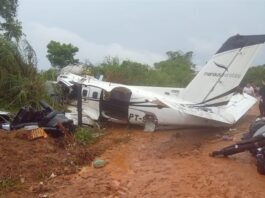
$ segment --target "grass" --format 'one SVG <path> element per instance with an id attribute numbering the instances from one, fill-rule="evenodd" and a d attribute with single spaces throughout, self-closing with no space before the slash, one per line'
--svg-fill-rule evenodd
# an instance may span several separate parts
<path id="1" fill-rule="evenodd" d="M 78 128 L 75 133 L 74 136 L 75 140 L 80 143 L 86 146 L 87 146 L 94 142 L 95 138 L 93 135 L 93 133 L 95 133 L 94 129 L 92 128 Z"/>
<path id="2" fill-rule="evenodd" d="M 16 185 L 16 183 L 11 177 L 7 177 L 0 180 L 0 193 L 9 189 L 10 189 Z"/>

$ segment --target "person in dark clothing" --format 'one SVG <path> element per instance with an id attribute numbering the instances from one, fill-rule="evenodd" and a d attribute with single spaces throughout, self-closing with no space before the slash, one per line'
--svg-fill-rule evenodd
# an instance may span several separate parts
<path id="1" fill-rule="evenodd" d="M 260 99 L 259 105 L 260 115 L 261 117 L 265 117 L 265 79 L 263 80 L 262 81 L 262 86 L 261 86 L 259 91 Z"/>

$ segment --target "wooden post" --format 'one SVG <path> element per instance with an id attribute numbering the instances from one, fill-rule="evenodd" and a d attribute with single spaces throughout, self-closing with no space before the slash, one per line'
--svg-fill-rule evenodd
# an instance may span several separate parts
<path id="1" fill-rule="evenodd" d="M 77 84 L 77 105 L 78 121 L 78 127 L 81 127 L 82 123 L 82 84 Z"/>

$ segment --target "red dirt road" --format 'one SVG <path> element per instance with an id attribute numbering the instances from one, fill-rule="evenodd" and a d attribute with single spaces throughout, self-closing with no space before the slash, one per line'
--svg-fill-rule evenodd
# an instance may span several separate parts
<path id="1" fill-rule="evenodd" d="M 254 159 L 247 153 L 238 154 L 228 158 L 215 158 L 209 157 L 209 153 L 215 150 L 234 143 L 234 141 L 224 141 L 217 137 L 217 134 L 226 133 L 234 138 L 235 141 L 240 139 L 243 132 L 247 131 L 251 120 L 252 122 L 257 114 L 257 109 L 252 109 L 231 131 L 227 130 L 219 131 L 212 129 L 208 130 L 204 129 L 182 130 L 164 132 L 146 133 L 139 129 L 128 129 L 124 126 L 118 126 L 107 129 L 109 134 L 105 138 L 113 140 L 116 143 L 98 158 L 107 160 L 108 164 L 104 167 L 99 169 L 95 169 L 88 166 L 83 168 L 79 174 L 58 177 L 48 183 L 50 190 L 47 194 L 51 197 L 65 198 L 98 197 L 100 198 L 105 197 L 159 197 L 202 198 L 206 197 L 217 198 L 260 198 L 265 197 L 265 177 L 257 173 Z"/>

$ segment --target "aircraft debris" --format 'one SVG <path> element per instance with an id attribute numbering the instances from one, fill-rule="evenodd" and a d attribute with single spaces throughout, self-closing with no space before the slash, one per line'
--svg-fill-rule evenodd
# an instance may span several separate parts
<path id="1" fill-rule="evenodd" d="M 49 194 L 45 193 L 47 194 L 39 194 L 39 198 L 48 198 L 49 196 Z"/>
<path id="2" fill-rule="evenodd" d="M 71 64 L 65 67 L 60 70 L 60 73 L 74 73 L 72 74 L 80 75 L 86 71 L 87 70 L 88 72 L 90 67 L 86 65 L 82 64 L 72 65 Z"/>
<path id="3" fill-rule="evenodd" d="M 232 137 L 228 135 L 223 135 L 221 139 L 224 141 L 233 141 L 233 137 Z"/>
<path id="4" fill-rule="evenodd" d="M 105 166 L 106 165 L 106 161 L 101 159 L 95 159 L 92 163 L 92 167 L 95 168 L 101 168 Z"/>
<path id="5" fill-rule="evenodd" d="M 20 182 L 21 184 L 25 183 L 25 178 L 20 178 Z"/>
<path id="6" fill-rule="evenodd" d="M 50 179 L 52 179 L 56 177 L 57 175 L 53 173 L 52 173 L 49 178 Z"/>
<path id="7" fill-rule="evenodd" d="M 9 130 L 10 130 L 10 117 L 9 112 L 0 111 L 0 129 Z"/>
<path id="8" fill-rule="evenodd" d="M 63 112 L 58 112 L 52 109 L 48 104 L 41 100 L 40 105 L 41 110 L 38 110 L 34 107 L 30 106 L 26 106 L 21 108 L 16 115 L 13 120 L 9 120 L 5 119 L 1 125 L 2 126 L 9 126 L 4 128 L 12 130 L 22 129 L 29 132 L 27 138 L 31 140 L 36 139 L 42 137 L 47 137 L 47 133 L 54 137 L 59 136 L 65 134 L 65 130 L 73 132 L 74 126 L 73 121 L 67 118 Z"/>
<path id="9" fill-rule="evenodd" d="M 215 157 L 225 157 L 239 153 L 246 151 L 249 151 L 252 155 L 256 157 L 257 167 L 257 171 L 262 174 L 265 174 L 265 121 L 263 120 L 258 120 L 253 123 L 250 126 L 249 132 L 243 136 L 242 140 L 238 142 L 237 143 L 226 147 L 220 150 L 214 151 L 210 154 L 210 156 Z"/>
<path id="10" fill-rule="evenodd" d="M 28 138 L 29 140 L 33 140 L 41 138 L 46 138 L 48 137 L 47 133 L 42 129 L 44 128 L 36 128 L 38 129 L 34 129 L 30 131 L 32 132 L 28 133 Z"/>

